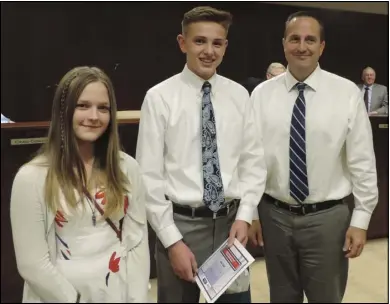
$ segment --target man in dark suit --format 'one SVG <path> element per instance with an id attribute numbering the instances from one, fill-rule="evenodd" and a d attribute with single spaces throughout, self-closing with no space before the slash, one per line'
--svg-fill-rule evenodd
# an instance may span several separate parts
<path id="1" fill-rule="evenodd" d="M 280 63 L 276 62 L 270 64 L 267 70 L 266 75 L 266 80 L 270 79 L 281 74 L 281 73 L 285 72 L 286 69 L 284 65 Z M 253 77 L 249 77 L 240 83 L 242 85 L 248 90 L 249 94 L 255 89 L 255 87 L 265 80 L 258 78 Z"/>
<path id="2" fill-rule="evenodd" d="M 378 115 L 388 114 L 388 91 L 386 86 L 375 83 L 376 75 L 375 70 L 370 67 L 366 67 L 362 73 L 362 78 L 363 84 L 358 84 L 359 89 L 362 91 L 364 101 L 369 115 Z"/>

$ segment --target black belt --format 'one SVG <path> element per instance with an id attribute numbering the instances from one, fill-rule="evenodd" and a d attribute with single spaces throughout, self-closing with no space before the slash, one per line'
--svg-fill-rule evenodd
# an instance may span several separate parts
<path id="1" fill-rule="evenodd" d="M 211 211 L 207 206 L 195 207 L 197 208 L 178 204 L 172 201 L 173 208 L 173 212 L 182 215 L 190 217 L 207 217 L 215 219 L 218 217 L 227 216 L 231 211 L 235 209 L 234 207 L 238 207 L 240 200 L 236 199 L 235 199 L 226 204 L 227 205 L 223 207 L 216 212 Z"/>
<path id="2" fill-rule="evenodd" d="M 337 200 L 333 200 L 316 203 L 310 204 L 291 205 L 276 199 L 266 194 L 263 195 L 266 197 L 266 201 L 274 205 L 279 208 L 284 209 L 296 215 L 303 215 L 313 213 L 319 211 L 328 209 L 343 203 L 343 199 Z"/>

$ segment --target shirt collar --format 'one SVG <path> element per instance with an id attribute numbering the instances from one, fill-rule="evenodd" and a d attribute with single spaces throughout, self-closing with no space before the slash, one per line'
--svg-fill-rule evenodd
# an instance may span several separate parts
<path id="1" fill-rule="evenodd" d="M 186 64 L 181 74 L 181 77 L 185 83 L 195 88 L 197 92 L 202 93 L 202 87 L 205 81 L 208 81 L 211 85 L 211 94 L 214 95 L 215 93 L 215 88 L 217 80 L 217 76 L 216 72 L 210 79 L 206 80 L 201 78 L 191 71 Z"/>
<path id="2" fill-rule="evenodd" d="M 368 88 L 369 90 L 373 90 L 372 89 L 374 85 L 375 84 L 373 84 L 369 86 L 368 86 L 364 84 L 363 87 L 363 89 Z"/>
<path id="3" fill-rule="evenodd" d="M 310 74 L 308 78 L 306 78 L 303 82 L 312 89 L 312 90 L 317 91 L 319 85 L 319 81 L 321 70 L 320 65 L 318 64 L 315 70 Z M 287 67 L 287 72 L 286 70 L 285 76 L 286 90 L 291 91 L 299 81 L 295 79 L 295 78 L 291 73 L 289 70 L 289 67 Z"/>

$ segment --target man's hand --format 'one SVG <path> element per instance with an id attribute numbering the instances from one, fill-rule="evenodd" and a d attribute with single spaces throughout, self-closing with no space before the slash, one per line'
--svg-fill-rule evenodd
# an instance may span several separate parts
<path id="1" fill-rule="evenodd" d="M 195 282 L 194 274 L 198 272 L 196 260 L 194 255 L 188 247 L 182 240 L 181 240 L 168 248 L 168 255 L 173 269 L 176 275 L 180 277 L 181 279 L 192 282 Z"/>
<path id="2" fill-rule="evenodd" d="M 373 111 L 368 114 L 370 115 L 376 115 L 379 113 L 377 111 Z"/>
<path id="3" fill-rule="evenodd" d="M 228 245 L 230 248 L 233 244 L 235 238 L 245 247 L 248 240 L 248 228 L 249 224 L 247 222 L 240 220 L 235 220 L 231 228 L 229 236 Z"/>
<path id="4" fill-rule="evenodd" d="M 366 230 L 351 226 L 347 229 L 345 241 L 344 245 L 343 250 L 344 251 L 348 253 L 344 256 L 347 258 L 354 258 L 360 256 L 363 250 L 364 246 L 366 242 Z"/>
<path id="5" fill-rule="evenodd" d="M 248 237 L 251 242 L 254 246 L 261 246 L 265 245 L 263 243 L 262 230 L 261 225 L 259 220 L 253 220 L 252 223 L 251 227 L 249 229 L 248 233 Z"/>

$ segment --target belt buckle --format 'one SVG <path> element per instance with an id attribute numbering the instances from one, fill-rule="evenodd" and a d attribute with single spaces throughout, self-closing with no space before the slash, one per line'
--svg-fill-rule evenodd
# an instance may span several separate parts
<path id="1" fill-rule="evenodd" d="M 303 210 L 303 206 L 298 206 L 290 205 L 289 203 L 288 209 L 290 212 L 296 215 L 297 215 L 301 214 L 299 212 L 299 210 L 302 210 L 302 213 L 305 214 L 305 212 Z"/>
<path id="2" fill-rule="evenodd" d="M 306 207 L 303 203 L 301 209 L 302 210 L 302 214 L 305 215 L 306 213 L 306 209 L 305 211 L 306 208 L 304 207 Z"/>
<path id="3" fill-rule="evenodd" d="M 220 212 L 221 210 L 221 213 L 222 213 L 222 209 L 225 209 L 226 207 L 226 217 L 229 214 L 230 210 L 230 204 L 228 204 L 223 208 L 221 208 L 221 209 L 216 212 L 213 212 L 213 220 L 215 220 L 218 216 L 218 212 Z M 221 214 L 222 216 L 225 214 L 222 214 Z"/>
<path id="4" fill-rule="evenodd" d="M 195 216 L 195 208 L 193 207 L 191 207 L 191 215 L 193 219 Z"/>

